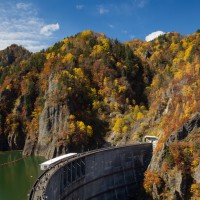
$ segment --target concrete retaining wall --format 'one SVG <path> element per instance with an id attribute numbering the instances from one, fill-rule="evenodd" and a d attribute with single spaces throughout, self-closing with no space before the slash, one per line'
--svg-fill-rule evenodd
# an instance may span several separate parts
<path id="1" fill-rule="evenodd" d="M 49 182 L 45 192 L 46 199 L 55 200 L 76 200 L 97 199 L 101 200 L 112 199 L 135 199 L 139 198 L 141 185 L 144 176 L 144 172 L 147 168 L 151 158 L 152 154 L 152 144 L 141 144 L 139 145 L 135 145 L 110 149 L 93 153 L 89 153 L 84 155 L 80 155 L 75 159 L 59 169 L 54 173 Z"/>

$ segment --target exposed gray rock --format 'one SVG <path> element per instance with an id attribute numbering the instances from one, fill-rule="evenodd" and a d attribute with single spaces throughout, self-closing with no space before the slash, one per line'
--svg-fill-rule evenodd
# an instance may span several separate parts
<path id="1" fill-rule="evenodd" d="M 7 138 L 9 149 L 14 150 L 20 150 L 24 148 L 24 147 L 26 136 L 25 129 L 24 131 L 23 126 L 19 119 L 17 122 L 18 126 L 14 129 L 9 131 Z M 12 112 L 16 116 L 19 114 L 17 113 L 21 111 L 22 104 L 22 100 L 21 96 L 15 101 L 15 105 Z"/>
<path id="2" fill-rule="evenodd" d="M 35 139 L 35 141 L 31 140 L 32 139 L 28 136 L 26 139 L 23 151 L 23 155 L 33 155 L 34 154 L 34 150 L 37 142 Z"/>
<path id="3" fill-rule="evenodd" d="M 156 152 L 154 153 L 149 166 L 149 169 L 158 173 L 160 173 L 160 168 L 161 170 L 162 163 L 164 159 L 166 150 L 166 144 L 163 144 L 162 148 L 160 152 Z"/>
<path id="4" fill-rule="evenodd" d="M 57 101 L 56 100 L 58 94 L 57 83 L 55 80 L 53 75 L 52 74 L 49 78 L 48 87 L 45 97 L 46 99 L 44 107 L 39 118 L 39 123 L 38 138 L 36 142 L 36 144 L 30 141 L 30 138 L 27 138 L 27 139 L 24 150 L 24 154 L 31 154 L 34 152 L 35 155 L 45 156 L 47 158 L 51 158 L 63 153 L 66 153 L 67 149 L 68 148 L 64 145 L 59 144 L 59 135 L 62 135 L 67 130 L 68 126 L 68 124 L 69 110 L 67 105 L 62 105 Z M 33 146 L 30 148 L 29 144 Z"/>
<path id="5" fill-rule="evenodd" d="M 154 183 L 153 188 L 152 195 L 153 199 L 161 200 L 159 199 L 161 199 L 159 195 L 158 189 Z"/>
<path id="6" fill-rule="evenodd" d="M 184 139 L 194 130 L 200 127 L 200 113 L 196 113 L 195 115 L 176 132 L 171 135 L 163 146 L 161 150 L 162 151 L 156 152 L 154 153 L 151 161 L 149 166 L 149 170 L 156 172 L 161 176 L 162 176 L 165 181 L 165 187 L 167 187 L 169 191 L 172 195 L 172 198 L 177 199 L 183 199 L 183 200 L 187 197 L 185 195 L 187 192 L 187 182 L 191 182 L 187 180 L 187 177 L 184 177 L 182 173 L 176 169 L 176 171 L 172 174 L 176 174 L 173 177 L 167 174 L 162 175 L 161 172 L 161 167 L 164 160 L 168 145 L 172 144 L 175 141 L 180 141 Z M 199 182 L 200 184 L 200 167 L 199 165 L 194 174 L 194 178 L 198 184 Z M 154 186 L 152 194 L 153 199 L 160 199 L 160 197 L 158 192 L 158 188 L 155 187 L 157 186 Z"/>
<path id="7" fill-rule="evenodd" d="M 168 184 L 167 184 L 168 186 L 172 192 L 173 196 L 175 196 L 179 198 L 180 199 L 184 199 L 184 194 L 186 193 L 186 189 L 185 187 L 186 185 L 185 180 L 182 173 L 176 169 L 176 171 L 175 171 L 173 176 L 169 175 L 168 176 Z"/>
<path id="8" fill-rule="evenodd" d="M 25 140 L 25 135 L 23 131 L 19 130 L 16 131 L 18 132 L 10 132 L 10 134 L 8 136 L 8 144 L 10 148 L 11 149 L 20 150 L 24 148 Z"/>
<path id="9" fill-rule="evenodd" d="M 195 171 L 194 176 L 194 180 L 197 182 L 195 183 L 200 183 L 200 166 L 199 164 Z"/>
<path id="10" fill-rule="evenodd" d="M 196 113 L 188 122 L 183 125 L 184 126 L 180 128 L 176 133 L 171 135 L 167 141 L 167 144 L 173 143 L 176 140 L 180 141 L 186 138 L 190 132 L 191 132 L 195 129 L 199 127 L 200 127 L 200 113 Z"/>
<path id="11" fill-rule="evenodd" d="M 170 98 L 167 103 L 167 105 L 163 113 L 163 115 L 167 114 L 169 110 L 169 106 L 172 101 L 172 98 Z"/>
<path id="12" fill-rule="evenodd" d="M 51 158 L 59 154 L 60 148 L 58 144 L 58 135 L 67 130 L 68 125 L 68 121 L 69 111 L 67 105 L 59 105 L 59 103 L 54 101 L 55 96 L 58 91 L 57 86 L 57 82 L 53 79 L 55 78 L 52 74 L 49 78 L 49 82 L 48 89 L 46 93 L 46 102 L 39 119 L 39 129 L 38 142 L 36 147 L 35 154 L 43 155 L 44 156 L 48 158 Z"/>
<path id="13" fill-rule="evenodd" d="M 51 158 L 57 155 L 58 155 L 58 151 L 59 147 L 58 142 L 58 134 L 60 134 L 66 130 L 67 130 L 68 125 L 68 121 L 69 111 L 67 106 L 65 105 L 61 106 L 57 104 L 51 105 L 49 105 L 48 101 L 47 101 L 43 110 L 40 116 L 39 123 L 39 131 L 38 142 L 36 147 L 35 154 L 41 155 L 47 157 L 47 158 Z"/>

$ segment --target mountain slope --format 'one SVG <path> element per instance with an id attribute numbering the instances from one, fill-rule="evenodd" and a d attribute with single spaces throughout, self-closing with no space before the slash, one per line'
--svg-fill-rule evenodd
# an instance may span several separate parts
<path id="1" fill-rule="evenodd" d="M 200 197 L 200 189 L 199 180 L 197 176 L 200 161 L 199 156 L 200 151 L 199 144 L 199 129 L 200 125 L 199 120 L 200 102 L 200 34 L 197 32 L 184 38 L 177 33 L 172 33 L 166 34 L 149 43 L 137 41 L 129 42 L 135 54 L 146 59 L 153 74 L 153 80 L 149 90 L 148 98 L 150 105 L 147 116 L 150 120 L 141 134 L 155 135 L 160 137 L 152 159 L 149 169 L 146 173 L 144 185 L 147 192 L 151 194 L 154 199 L 189 199 L 192 197 L 196 199 Z"/>
<path id="2" fill-rule="evenodd" d="M 129 106 L 137 104 L 149 105 L 144 91 L 146 86 L 150 84 L 149 76 L 150 72 L 148 68 L 143 66 L 140 59 L 133 54 L 132 50 L 128 46 L 107 38 L 103 34 L 95 33 L 91 31 L 85 31 L 73 37 L 66 38 L 43 52 L 32 54 L 29 59 L 24 59 L 20 64 L 20 69 L 10 76 L 3 67 L 2 70 L 6 74 L 0 88 L 1 94 L 1 98 L 0 102 L 2 114 L 1 135 L 7 136 L 8 140 L 7 146 L 11 149 L 22 148 L 23 145 L 17 146 L 17 141 L 16 137 L 26 138 L 25 150 L 24 153 L 29 154 L 33 153 L 52 157 L 67 149 L 75 149 L 79 151 L 84 148 L 95 148 L 104 144 L 104 136 L 111 128 L 112 116 L 118 116 L 125 112 Z M 9 69 L 15 68 L 14 64 Z"/>
<path id="3" fill-rule="evenodd" d="M 11 64 L 15 65 L 19 64 L 23 59 L 27 59 L 31 54 L 29 51 L 22 47 L 14 44 L 8 47 L 4 50 L 0 51 L 0 66 L 4 66 L 13 65 Z"/>
<path id="4" fill-rule="evenodd" d="M 116 40 L 111 40 L 103 34 L 88 30 L 65 39 L 44 51 L 32 54 L 21 47 L 12 46 L 0 52 L 1 61 L 0 76 L 0 150 L 23 149 L 24 155 L 42 155 L 50 158 L 68 151 L 81 151 L 98 148 L 104 145 L 117 145 L 141 142 L 144 135 L 153 135 L 158 136 L 159 140 L 150 165 L 145 177 L 144 188 L 155 199 L 171 199 L 200 198 L 200 183 L 198 174 L 200 167 L 199 123 L 200 99 L 200 32 L 186 36 L 182 36 L 176 32 L 163 35 L 150 42 L 135 40 L 123 44 Z"/>

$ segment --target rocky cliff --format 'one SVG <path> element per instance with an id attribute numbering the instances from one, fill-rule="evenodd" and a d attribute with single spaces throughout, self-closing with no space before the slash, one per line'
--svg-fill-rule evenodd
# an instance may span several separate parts
<path id="1" fill-rule="evenodd" d="M 192 147 L 187 147 L 192 144 L 196 138 L 197 134 L 199 134 L 200 128 L 200 113 L 196 113 L 194 116 L 177 131 L 170 135 L 168 139 L 163 143 L 160 152 L 156 148 L 154 153 L 148 169 L 151 172 L 155 173 L 159 176 L 160 180 L 159 184 L 153 183 L 151 192 L 153 199 L 189 199 L 191 196 L 191 191 L 192 185 L 199 184 L 199 164 L 194 162 L 195 160 L 193 153 Z M 179 153 L 182 153 L 182 157 L 178 159 Z M 186 156 L 192 156 L 187 158 Z"/>
<path id="2" fill-rule="evenodd" d="M 38 136 L 37 140 L 33 142 L 29 136 L 27 139 L 24 148 L 23 154 L 26 155 L 33 154 L 37 155 L 44 156 L 47 158 L 51 158 L 67 152 L 67 148 L 66 144 L 59 144 L 59 140 L 62 139 L 62 135 L 69 125 L 68 121 L 69 115 L 69 110 L 67 105 L 60 105 L 56 100 L 58 94 L 57 83 L 53 74 L 51 74 L 48 81 L 48 86 L 47 90 L 45 94 L 45 99 L 44 108 L 43 108 L 39 118 L 39 123 Z"/>

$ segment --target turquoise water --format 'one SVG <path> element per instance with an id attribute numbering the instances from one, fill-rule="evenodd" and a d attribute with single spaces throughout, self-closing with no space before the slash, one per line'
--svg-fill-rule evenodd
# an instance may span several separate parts
<path id="1" fill-rule="evenodd" d="M 45 159 L 41 157 L 32 156 L 21 160 L 13 164 L 6 166 L 0 166 L 0 200 L 26 200 L 29 192 L 32 186 L 37 178 L 42 172 L 41 170 L 40 172 L 39 164 L 43 162 Z M 18 159 L 22 157 L 22 153 L 19 151 L 10 151 L 8 152 L 0 152 L 0 164 Z"/>

